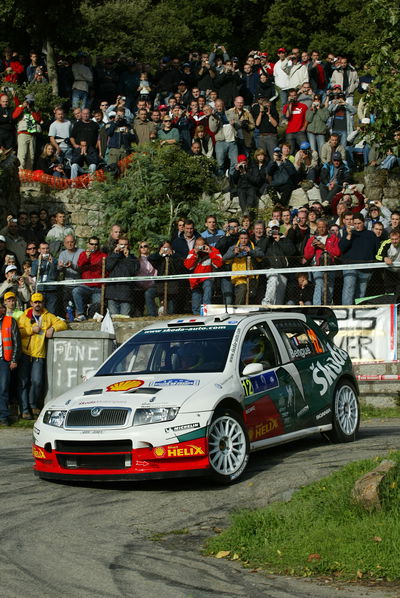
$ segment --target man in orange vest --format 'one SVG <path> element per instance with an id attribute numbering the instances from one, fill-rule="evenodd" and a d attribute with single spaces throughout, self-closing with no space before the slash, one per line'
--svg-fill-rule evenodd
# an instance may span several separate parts
<path id="1" fill-rule="evenodd" d="M 19 330 L 16 320 L 12 317 L 6 315 L 6 309 L 3 302 L 0 303 L 0 426 L 9 426 L 9 408 L 8 410 L 10 379 L 11 371 L 17 367 L 18 362 L 21 352 L 21 343 Z"/>

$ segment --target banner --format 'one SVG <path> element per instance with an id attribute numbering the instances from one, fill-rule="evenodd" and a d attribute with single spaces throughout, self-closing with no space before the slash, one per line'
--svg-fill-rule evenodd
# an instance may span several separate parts
<path id="1" fill-rule="evenodd" d="M 392 362 L 397 360 L 397 314 L 396 305 L 362 305 L 358 306 L 329 306 L 335 313 L 338 322 L 339 330 L 334 340 L 335 344 L 347 352 L 354 363 L 361 363 Z M 227 312 L 231 314 L 238 313 L 254 312 L 264 306 L 249 305 L 227 306 Z M 202 310 L 203 315 L 219 315 L 225 311 L 225 305 L 203 305 Z M 289 311 L 297 308 L 289 306 L 271 306 L 271 312 L 275 307 Z"/>

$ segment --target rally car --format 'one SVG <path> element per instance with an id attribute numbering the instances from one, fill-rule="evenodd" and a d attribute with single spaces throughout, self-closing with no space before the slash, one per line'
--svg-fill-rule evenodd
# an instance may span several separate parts
<path id="1" fill-rule="evenodd" d="M 332 342 L 338 328 L 334 312 L 327 308 L 305 308 L 297 311 L 262 310 L 249 313 L 184 318 L 153 324 L 134 335 L 112 354 L 90 379 L 46 404 L 35 425 L 33 451 L 35 472 L 42 478 L 72 480 L 130 480 L 208 474 L 225 484 L 238 479 L 246 468 L 250 452 L 302 438 L 320 431 L 334 441 L 354 441 L 359 425 L 358 389 L 348 354 Z"/>

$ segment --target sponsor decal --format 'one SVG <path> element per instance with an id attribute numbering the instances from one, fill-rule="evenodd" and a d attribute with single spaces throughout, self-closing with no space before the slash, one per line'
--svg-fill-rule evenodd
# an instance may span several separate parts
<path id="1" fill-rule="evenodd" d="M 279 427 L 279 423 L 278 418 L 271 418 L 267 420 L 256 425 L 254 429 L 253 436 L 253 440 L 257 440 L 263 437 L 268 435 Z"/>
<path id="2" fill-rule="evenodd" d="M 187 326 L 166 328 L 145 330 L 140 333 L 142 335 L 157 334 L 161 334 L 161 335 L 170 333 L 183 332 L 199 332 L 203 333 L 205 329 L 206 331 L 224 330 L 228 330 L 229 327 L 223 325 L 219 326 Z M 196 319 L 192 321 L 197 321 Z"/>
<path id="3" fill-rule="evenodd" d="M 78 405 L 92 405 L 97 403 L 96 399 L 91 401 L 79 401 Z"/>
<path id="4" fill-rule="evenodd" d="M 117 382 L 110 385 L 106 387 L 106 391 L 108 392 L 127 391 L 137 388 L 143 385 L 145 381 L 141 380 L 127 380 L 125 381 Z"/>
<path id="5" fill-rule="evenodd" d="M 32 453 L 34 458 L 39 459 L 46 459 L 46 456 L 44 450 L 36 446 L 33 446 L 32 449 Z"/>
<path id="6" fill-rule="evenodd" d="M 196 423 L 190 423 L 172 427 L 168 428 L 165 428 L 165 432 L 167 433 L 171 431 L 177 432 L 180 431 L 188 430 L 201 427 L 199 422 L 194 422 Z"/>
<path id="7" fill-rule="evenodd" d="M 150 383 L 151 386 L 178 386 L 187 385 L 192 386 L 199 385 L 200 381 L 199 380 L 185 379 L 181 378 L 177 378 L 175 379 L 170 379 L 158 380 Z"/>
<path id="8" fill-rule="evenodd" d="M 316 420 L 320 420 L 321 419 L 327 415 L 331 412 L 331 408 L 328 408 L 323 411 L 319 413 L 315 416 Z"/>
<path id="9" fill-rule="evenodd" d="M 96 407 L 92 409 L 91 410 L 90 414 L 91 412 L 92 417 L 99 417 L 103 409 L 99 407 Z"/>
<path id="10" fill-rule="evenodd" d="M 306 347 L 292 349 L 290 347 L 290 351 L 292 358 L 303 358 L 311 354 L 311 350 L 308 346 L 304 346 Z M 293 337 L 294 339 L 297 337 Z"/>
<path id="11" fill-rule="evenodd" d="M 301 417 L 303 415 L 307 412 L 309 411 L 309 407 L 310 406 L 306 405 L 297 413 L 297 417 Z"/>
<path id="12" fill-rule="evenodd" d="M 181 447 L 178 445 L 168 445 L 164 447 L 157 447 L 153 449 L 153 453 L 156 457 L 160 458 L 164 457 L 168 458 L 175 457 L 185 457 L 204 456 L 205 454 L 204 450 L 199 446 L 190 444 L 183 447 Z"/>
<path id="13" fill-rule="evenodd" d="M 311 369 L 314 383 L 321 387 L 320 396 L 324 395 L 335 380 L 342 371 L 347 358 L 347 353 L 343 350 L 335 346 L 327 345 L 330 351 L 330 355 L 326 360 L 324 364 L 320 363 L 311 365 L 310 368 Z"/>
<path id="14" fill-rule="evenodd" d="M 272 371 L 265 374 L 260 374 L 250 378 L 246 378 L 242 380 L 242 385 L 244 390 L 245 398 L 253 394 L 256 394 L 263 391 L 270 390 L 279 386 L 278 380 L 275 371 Z"/>

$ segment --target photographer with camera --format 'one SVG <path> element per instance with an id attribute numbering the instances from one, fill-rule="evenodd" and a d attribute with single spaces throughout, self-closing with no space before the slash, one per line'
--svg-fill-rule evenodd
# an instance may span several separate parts
<path id="1" fill-rule="evenodd" d="M 288 101 L 283 108 L 282 112 L 288 122 L 285 133 L 286 137 L 286 141 L 290 144 L 292 155 L 295 152 L 296 146 L 300 146 L 302 142 L 307 141 L 306 133 L 305 133 L 307 125 L 306 119 L 307 107 L 306 105 L 298 101 L 298 94 L 295 88 L 291 88 L 288 92 Z"/>
<path id="2" fill-rule="evenodd" d="M 390 224 L 391 216 L 391 211 L 383 205 L 380 200 L 366 200 L 366 207 L 363 208 L 360 213 L 364 216 L 365 220 L 365 228 L 368 230 L 372 230 L 375 223 L 380 222 L 384 228 L 388 228 Z"/>
<path id="3" fill-rule="evenodd" d="M 254 219 L 258 208 L 258 190 L 264 181 L 258 168 L 248 166 L 247 159 L 244 154 L 240 154 L 237 159 L 237 163 L 232 178 L 233 183 L 237 186 L 237 191 L 239 198 L 239 204 L 243 215 L 250 215 L 251 219 Z"/>
<path id="4" fill-rule="evenodd" d="M 335 263 L 335 259 L 339 257 L 341 253 L 339 246 L 339 236 L 328 234 L 328 227 L 326 219 L 317 219 L 317 229 L 316 233 L 308 239 L 304 249 L 304 259 L 311 265 L 317 266 L 326 265 L 331 265 Z M 324 304 L 323 300 L 324 280 L 324 273 L 316 269 L 312 274 L 312 278 L 315 284 L 313 299 L 313 305 L 320 305 Z M 327 301 L 329 305 L 332 300 L 335 276 L 335 272 L 330 272 L 326 274 L 327 284 Z"/>
<path id="5" fill-rule="evenodd" d="M 113 165 L 117 165 L 119 160 L 123 158 L 133 151 L 131 149 L 131 144 L 136 141 L 136 136 L 134 133 L 130 123 L 126 117 L 124 108 L 117 108 L 115 120 L 107 125 L 107 131 L 108 139 L 107 144 L 109 152 L 108 151 L 107 163 L 109 166 Z"/>
<path id="6" fill-rule="evenodd" d="M 108 255 L 105 262 L 106 270 L 107 275 L 113 278 L 135 276 L 139 270 L 139 260 L 130 252 L 129 239 L 121 234 L 113 250 Z M 132 307 L 132 295 L 136 285 L 132 282 L 123 282 L 119 283 L 110 283 L 105 286 L 105 297 L 108 301 L 108 308 L 111 315 L 118 314 L 130 316 Z"/>
<path id="7" fill-rule="evenodd" d="M 287 268 L 290 264 L 290 259 L 295 255 L 296 249 L 294 244 L 291 240 L 280 233 L 280 222 L 277 220 L 272 220 L 268 223 L 267 232 L 267 237 L 268 241 L 265 253 L 265 257 L 266 267 L 271 268 Z M 262 305 L 283 305 L 287 283 L 287 276 L 282 274 L 268 274 L 266 285 L 265 294 L 262 300 Z"/>
<path id="8" fill-rule="evenodd" d="M 218 91 L 218 98 L 222 99 L 227 107 L 231 108 L 234 104 L 234 101 L 239 92 L 239 90 L 242 84 L 241 77 L 238 71 L 234 71 L 232 60 L 227 60 L 222 67 L 221 71 L 217 74 L 214 85 L 216 90 Z"/>
<path id="9" fill-rule="evenodd" d="M 257 147 L 264 150 L 267 153 L 270 160 L 272 159 L 274 148 L 278 145 L 277 129 L 279 122 L 279 116 L 276 109 L 276 105 L 266 98 L 261 94 L 259 94 L 257 101 L 251 108 L 251 113 L 255 122 L 255 126 L 258 130 Z"/>
<path id="10" fill-rule="evenodd" d="M 315 183 L 319 173 L 319 157 L 317 151 L 312 150 L 309 142 L 305 141 L 300 144 L 300 149 L 295 155 L 295 160 L 294 165 L 298 174 L 298 180 L 301 182 L 306 180 Z"/>
<path id="11" fill-rule="evenodd" d="M 32 170 L 35 156 L 36 144 L 36 135 L 41 132 L 40 123 L 42 119 L 40 112 L 35 109 L 35 100 L 33 94 L 28 94 L 22 104 L 18 105 L 13 112 L 12 117 L 17 123 L 17 146 L 18 144 L 17 156 L 19 160 L 21 169 L 25 169 Z"/>
<path id="12" fill-rule="evenodd" d="M 215 153 L 218 167 L 217 172 L 218 176 L 224 176 L 225 170 L 225 163 L 227 157 L 230 163 L 229 170 L 229 175 L 233 175 L 237 161 L 238 151 L 236 140 L 237 134 L 235 127 L 229 122 L 225 108 L 225 103 L 220 99 L 215 100 L 215 108 L 213 112 L 209 117 L 208 125 L 211 133 L 215 138 Z"/>
<path id="13" fill-rule="evenodd" d="M 341 144 L 344 148 L 347 143 L 347 137 L 353 132 L 353 117 L 356 112 L 356 110 L 346 97 L 340 85 L 335 85 L 332 90 L 327 93 L 330 101 L 328 109 L 331 119 L 331 132 L 339 135 Z"/>
<path id="14" fill-rule="evenodd" d="M 237 96 L 234 100 L 234 107 L 230 109 L 226 112 L 226 116 L 231 125 L 234 127 L 237 132 L 237 138 L 238 152 L 247 156 L 250 152 L 252 146 L 253 136 L 253 132 L 255 128 L 254 120 L 252 115 L 248 110 L 244 108 L 244 100 L 242 96 Z"/>
<path id="15" fill-rule="evenodd" d="M 321 96 L 317 94 L 313 94 L 313 98 L 312 103 L 306 113 L 307 129 L 307 137 L 313 151 L 317 151 L 321 157 L 322 148 L 325 142 L 325 138 L 327 131 L 327 122 L 329 118 L 329 111 L 327 107 L 329 102 L 328 96 L 322 105 Z"/>
<path id="16" fill-rule="evenodd" d="M 15 264 L 11 264 L 5 267 L 5 280 L 1 283 L 0 288 L 0 299 L 3 300 L 5 293 L 9 292 L 13 292 L 18 299 L 18 307 L 22 308 L 25 303 L 29 302 L 30 297 L 30 293 L 29 289 L 25 283 L 23 277 L 17 274 L 17 267 Z"/>
<path id="17" fill-rule="evenodd" d="M 190 271 L 196 273 L 203 273 L 212 272 L 213 267 L 220 268 L 223 264 L 222 256 L 216 247 L 211 247 L 206 239 L 202 237 L 198 237 L 195 242 L 193 249 L 189 253 L 184 262 L 184 266 Z M 197 278 L 189 280 L 192 294 L 192 312 L 196 315 L 200 314 L 200 308 L 201 304 L 208 304 L 212 303 L 213 280 L 209 278 Z"/>
<path id="18" fill-rule="evenodd" d="M 46 283 L 58 280 L 57 258 L 56 260 L 50 252 L 49 242 L 45 241 L 40 243 L 39 248 L 39 257 L 32 262 L 31 276 L 35 278 L 35 291 L 39 291 L 44 294 L 47 309 L 54 314 L 60 311 L 58 303 L 58 287 L 47 286 L 43 287 L 40 283 Z"/>
<path id="19" fill-rule="evenodd" d="M 345 95 L 346 101 L 349 105 L 353 106 L 354 102 L 354 95 L 359 83 L 359 78 L 357 72 L 352 65 L 348 64 L 348 58 L 344 56 L 340 58 L 340 63 L 337 68 L 333 71 L 331 79 L 331 85 L 333 89 L 338 85 Z"/>
<path id="20" fill-rule="evenodd" d="M 239 272 L 245 270 L 254 270 L 258 262 L 264 258 L 264 254 L 259 247 L 255 247 L 254 243 L 250 241 L 248 232 L 244 230 L 240 230 L 237 243 L 231 245 L 223 256 L 224 263 L 230 264 L 233 272 Z M 257 277 L 249 276 L 238 275 L 230 277 L 234 288 L 234 301 L 236 305 L 248 304 L 251 295 L 255 296 L 257 285 Z"/>
<path id="21" fill-rule="evenodd" d="M 296 169 L 290 160 L 283 158 L 281 149 L 278 145 L 273 152 L 273 158 L 267 166 L 267 177 L 270 187 L 280 194 L 280 204 L 285 206 L 289 204 L 291 194 L 297 185 L 297 173 Z"/>

